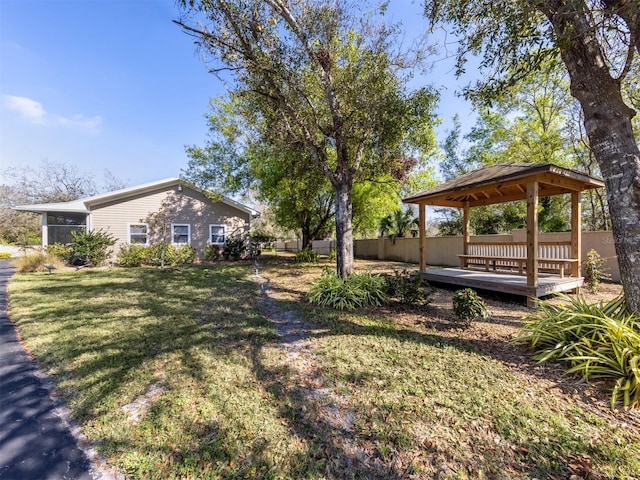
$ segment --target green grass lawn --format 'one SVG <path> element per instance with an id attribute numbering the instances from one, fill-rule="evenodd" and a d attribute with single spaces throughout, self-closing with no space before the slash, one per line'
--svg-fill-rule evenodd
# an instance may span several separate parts
<path id="1" fill-rule="evenodd" d="M 86 435 L 113 466 L 132 478 L 541 478 L 640 478 L 640 429 L 620 413 L 607 414 L 564 396 L 546 382 L 524 377 L 468 340 L 441 334 L 425 316 L 420 322 L 402 322 L 392 308 L 339 312 L 314 307 L 302 300 L 309 279 L 319 276 L 323 266 L 302 266 L 281 259 L 266 262 L 261 274 L 270 279 L 275 303 L 263 302 L 250 265 L 237 264 L 166 269 L 120 269 L 16 275 L 10 285 L 10 314 L 22 332 L 25 342 L 55 382 Z M 282 311 L 294 312 L 312 330 L 308 340 L 281 339 L 268 317 L 282 319 Z"/>

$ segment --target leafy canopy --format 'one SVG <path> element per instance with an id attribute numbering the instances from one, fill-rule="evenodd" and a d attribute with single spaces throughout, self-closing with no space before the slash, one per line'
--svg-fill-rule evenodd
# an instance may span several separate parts
<path id="1" fill-rule="evenodd" d="M 344 277 L 353 268 L 352 231 L 352 197 L 354 184 L 358 182 L 392 178 L 399 181 L 419 162 L 419 153 L 434 147 L 432 110 L 438 97 L 426 87 L 407 94 L 404 80 L 398 72 L 413 60 L 392 51 L 401 33 L 396 27 L 385 25 L 375 13 L 363 13 L 368 8 L 342 1 L 305 0 L 291 3 L 280 0 L 216 0 L 204 2 L 182 2 L 186 16 L 178 24 L 195 38 L 206 54 L 211 70 L 226 82 L 234 96 L 251 107 L 251 118 L 258 121 L 245 123 L 255 143 L 283 150 L 301 149 L 307 152 L 303 159 L 308 168 L 317 168 L 335 189 L 337 257 L 338 272 Z M 219 153 L 234 155 L 235 151 L 223 151 Z"/>

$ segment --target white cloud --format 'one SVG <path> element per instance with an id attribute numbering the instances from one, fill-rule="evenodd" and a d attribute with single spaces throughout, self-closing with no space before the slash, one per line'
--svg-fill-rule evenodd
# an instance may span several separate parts
<path id="1" fill-rule="evenodd" d="M 88 118 L 80 114 L 70 117 L 66 117 L 46 112 L 42 104 L 30 98 L 18 96 L 4 95 L 2 97 L 4 107 L 9 110 L 16 112 L 27 121 L 37 125 L 47 125 L 79 128 L 91 131 L 99 131 L 102 125 L 102 117 L 96 116 Z"/>
<path id="2" fill-rule="evenodd" d="M 42 104 L 26 97 L 3 95 L 3 103 L 6 109 L 18 112 L 23 118 L 38 124 L 42 123 L 45 117 L 45 112 Z"/>
<path id="3" fill-rule="evenodd" d="M 98 116 L 87 118 L 82 115 L 74 115 L 73 117 L 67 118 L 59 116 L 52 117 L 52 119 L 56 124 L 64 126 L 76 127 L 93 131 L 99 131 L 102 125 L 102 117 Z"/>

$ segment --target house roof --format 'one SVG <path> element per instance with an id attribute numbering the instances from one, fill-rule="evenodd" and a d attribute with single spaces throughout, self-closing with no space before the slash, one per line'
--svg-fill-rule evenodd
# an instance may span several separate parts
<path id="1" fill-rule="evenodd" d="M 442 206 L 462 207 L 466 204 L 471 207 L 527 199 L 527 183 L 534 181 L 539 182 L 539 196 L 543 197 L 562 194 L 589 189 L 604 187 L 603 181 L 576 171 L 550 164 L 506 163 L 485 167 L 462 175 L 430 189 L 403 199 L 404 203 L 411 203 Z"/>
<path id="2" fill-rule="evenodd" d="M 87 208 L 82 200 L 75 200 L 75 201 L 55 203 L 34 204 L 26 205 L 20 205 L 12 207 L 15 210 L 34 212 L 38 213 L 51 212 L 78 213 L 88 213 Z"/>
<path id="3" fill-rule="evenodd" d="M 132 196 L 143 194 L 165 187 L 169 187 L 175 185 L 184 185 L 210 197 L 210 193 L 178 178 L 169 178 L 161 180 L 110 192 L 68 202 L 35 204 L 29 205 L 22 205 L 14 207 L 15 210 L 28 211 L 39 213 L 51 212 L 78 213 L 89 213 L 92 207 L 103 203 L 125 199 Z M 258 211 L 226 197 L 222 197 L 219 201 L 226 204 L 234 207 L 246 213 L 254 215 Z"/>

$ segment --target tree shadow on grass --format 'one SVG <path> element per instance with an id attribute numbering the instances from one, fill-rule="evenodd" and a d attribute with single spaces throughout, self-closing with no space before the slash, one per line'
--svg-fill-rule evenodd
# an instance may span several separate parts
<path id="1" fill-rule="evenodd" d="M 20 318 L 18 324 L 21 329 L 28 330 L 33 323 L 46 324 L 34 340 L 47 343 L 46 352 L 38 359 L 45 367 L 54 372 L 59 384 L 68 380 L 79 388 L 92 390 L 92 394 L 74 404 L 75 413 L 80 421 L 95 415 L 104 399 L 118 393 L 129 379 L 135 378 L 144 364 L 157 357 L 175 355 L 182 359 L 183 368 L 196 378 L 203 379 L 198 362 L 192 360 L 190 352 L 211 346 L 211 326 L 199 321 L 203 304 L 194 302 L 194 295 L 201 295 L 204 301 L 208 299 L 211 289 L 205 268 L 185 268 L 170 274 L 154 269 L 133 270 L 124 282 L 93 282 L 92 278 L 108 278 L 109 271 L 85 271 L 66 278 L 54 276 L 41 286 L 31 289 L 42 298 L 52 298 L 51 302 L 39 303 L 26 318 Z M 228 312 L 235 309 L 234 317 L 247 317 L 249 311 L 238 310 L 238 302 L 230 298 L 227 302 L 221 300 L 217 307 L 221 318 L 230 316 Z M 236 335 L 235 342 L 241 342 L 242 329 L 247 326 L 238 324 L 238 329 L 228 329 L 219 336 L 220 346 L 230 342 L 229 337 Z M 130 312 L 126 317 L 107 319 L 120 309 Z M 245 334 L 255 340 L 255 332 Z M 72 391 L 66 390 L 67 395 L 75 396 Z M 228 354 L 234 348 L 229 345 Z"/>
<path id="2" fill-rule="evenodd" d="M 532 365 L 523 348 L 504 343 L 504 349 L 495 349 L 496 340 L 460 338 L 421 331 L 389 321 L 378 321 L 363 324 L 354 322 L 348 315 L 295 301 L 280 301 L 277 306 L 281 312 L 295 312 L 310 321 L 307 334 L 308 339 L 322 339 L 328 337 L 348 336 L 388 338 L 407 344 L 407 350 L 413 344 L 421 344 L 436 348 L 453 347 L 461 352 L 473 353 L 505 363 L 520 362 Z M 314 442 L 325 451 L 325 467 L 328 475 L 344 478 L 347 473 L 354 478 L 402 478 L 409 473 L 406 466 L 398 467 L 383 458 L 380 452 L 364 452 L 365 462 L 359 458 L 357 449 L 345 448 L 345 437 L 347 446 L 354 442 L 354 432 L 337 430 L 335 425 L 317 416 L 310 422 L 308 412 L 313 411 L 314 403 L 313 392 L 291 384 L 287 389 L 278 384 L 273 396 L 282 396 L 286 400 L 282 408 L 282 415 L 291 420 L 291 427 L 300 436 Z M 537 412 L 526 413 L 511 409 L 509 413 L 503 412 L 495 419 L 494 429 L 513 444 L 513 450 L 506 449 L 513 461 L 511 468 L 534 476 L 545 475 L 569 475 L 573 472 L 569 464 L 570 459 L 582 455 L 591 456 L 605 462 L 613 456 L 621 455 L 624 448 L 618 450 L 610 445 L 593 444 L 567 425 L 553 427 L 560 449 L 542 442 L 536 437 L 540 432 L 523 437 L 521 432 L 514 435 L 507 426 L 534 420 L 528 416 L 544 414 L 544 406 Z M 273 381 L 287 374 L 287 367 L 280 371 L 271 370 L 257 361 L 256 370 L 259 379 L 270 388 Z M 349 385 L 370 382 L 374 375 L 369 371 L 351 372 L 345 379 Z M 374 311 L 362 308 L 359 314 L 389 316 L 389 311 Z M 576 386 L 583 396 L 583 400 L 589 401 L 582 385 L 574 386 L 565 392 L 575 394 Z M 530 373 L 546 380 L 551 380 L 542 369 L 533 369 Z M 300 338 L 283 336 L 280 343 L 298 342 Z M 489 447 L 485 464 L 490 465 L 494 461 Z M 567 388 L 567 382 L 557 384 L 561 388 Z M 627 463 L 633 454 L 625 453 Z M 273 288 L 274 292 L 279 293 L 278 288 Z"/>
<path id="3" fill-rule="evenodd" d="M 180 423 L 180 437 L 183 441 L 170 437 L 158 427 L 164 422 L 158 406 L 154 406 L 144 419 L 141 428 L 152 431 L 157 431 L 158 435 L 141 438 L 130 438 L 117 435 L 101 440 L 104 446 L 117 455 L 126 458 L 134 452 L 145 452 L 144 461 L 137 460 L 129 463 L 126 473 L 135 478 L 212 478 L 278 478 L 276 474 L 282 466 L 275 464 L 269 453 L 268 445 L 264 438 L 247 439 L 238 437 L 238 432 L 222 423 L 206 417 Z M 291 463 L 304 461 L 305 451 L 292 458 Z"/>
<path id="4" fill-rule="evenodd" d="M 297 473 L 302 477 L 307 477 L 313 471 L 327 478 L 362 479 L 399 479 L 404 477 L 404 472 L 385 461 L 381 454 L 374 449 L 365 450 L 357 446 L 355 433 L 348 427 L 338 426 L 341 422 L 328 421 L 326 414 L 320 414 L 318 410 L 328 405 L 319 406 L 315 394 L 307 388 L 286 380 L 296 376 L 289 366 L 274 367 L 265 365 L 258 354 L 254 358 L 254 369 L 257 379 L 270 394 L 277 405 L 280 416 L 287 421 L 288 427 L 294 435 L 303 440 L 307 446 L 306 453 L 292 473 Z M 335 408 L 333 404 L 328 408 Z"/>
<path id="5" fill-rule="evenodd" d="M 91 395 L 75 402 L 74 413 L 82 420 L 101 416 L 113 397 L 122 396 L 132 378 L 142 375 L 153 382 L 153 376 L 143 371 L 148 361 L 165 356 L 180 360 L 176 371 L 205 385 L 211 379 L 198 354 L 202 351 L 212 352 L 227 362 L 248 361 L 260 386 L 270 393 L 279 414 L 292 434 L 306 441 L 305 449 L 295 454 L 291 465 L 292 478 L 314 475 L 338 478 L 402 478 L 411 473 L 406 464 L 395 463 L 393 454 L 357 446 L 358 436 L 364 434 L 356 428 L 342 428 L 325 415 L 318 413 L 318 393 L 290 380 L 297 374 L 288 366 L 275 366 L 264 363 L 261 349 L 264 345 L 295 343 L 300 337 L 278 338 L 268 320 L 257 313 L 254 303 L 255 285 L 245 278 L 246 271 L 205 273 L 203 269 L 193 268 L 173 272 L 141 271 L 134 283 L 126 282 L 126 287 L 116 282 L 111 286 L 110 297 L 92 319 L 73 314 L 75 306 L 49 306 L 45 318 L 55 326 L 54 336 L 77 332 L 66 339 L 65 361 L 55 356 L 48 360 L 53 368 L 59 368 L 61 378 L 77 379 L 79 388 L 92 390 Z M 331 336 L 351 336 L 392 338 L 410 345 L 424 344 L 438 348 L 448 347 L 489 356 L 482 343 L 419 331 L 389 322 L 354 323 L 347 316 L 310 306 L 297 301 L 278 302 L 278 310 L 299 312 L 313 326 L 308 337 L 315 339 Z M 225 460 L 240 455 L 231 445 L 210 445 L 208 435 L 233 436 L 223 427 L 205 418 L 206 426 L 195 422 L 184 427 L 202 443 L 172 447 L 162 446 L 161 458 L 172 458 L 179 465 L 205 458 Z M 249 439 L 251 453 L 246 456 L 247 469 L 236 470 L 236 477 L 259 476 L 274 467 L 267 446 L 258 438 Z M 98 313 L 126 306 L 128 301 L 133 303 L 137 313 L 128 318 L 124 328 L 98 337 L 90 335 L 84 329 L 109 328 Z M 375 379 L 371 371 L 353 371 L 349 378 L 355 386 Z M 73 294 L 99 297 L 98 287 L 84 284 Z M 207 294 L 201 303 L 194 305 L 194 289 L 206 287 Z M 569 435 L 577 453 L 585 451 L 584 443 Z M 52 291 L 43 286 L 43 293 L 63 294 L 65 289 L 55 290 L 57 283 L 51 283 Z M 530 450 L 538 447 L 524 439 L 519 445 Z M 159 296 L 172 298 L 171 302 L 158 303 Z M 377 440 L 375 432 L 364 432 L 373 440 Z M 122 449 L 135 448 L 133 443 L 117 447 Z M 153 422 L 153 408 L 147 421 Z M 130 290 L 143 293 L 132 295 Z M 525 469 L 537 472 L 532 466 Z M 216 281 L 209 281 L 214 273 Z M 228 412 L 230 417 L 239 413 Z"/>

